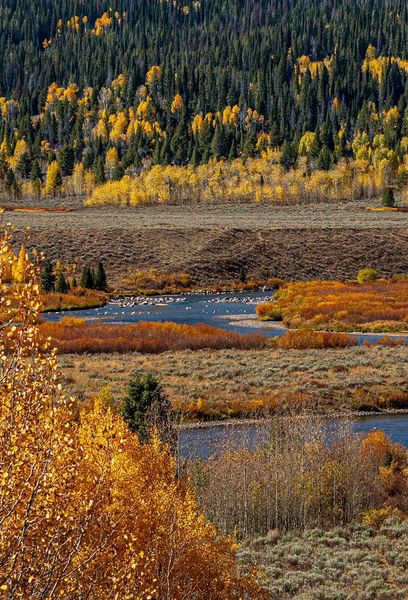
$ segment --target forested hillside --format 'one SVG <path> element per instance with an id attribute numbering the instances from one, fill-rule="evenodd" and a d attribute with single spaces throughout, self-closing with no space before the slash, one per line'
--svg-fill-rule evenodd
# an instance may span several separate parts
<path id="1" fill-rule="evenodd" d="M 8 191 L 16 191 L 20 181 L 31 180 L 34 189 L 40 189 L 51 164 L 47 191 L 55 193 L 61 186 L 60 177 L 71 175 L 76 164 L 81 166 L 81 189 L 92 187 L 85 174 L 95 183 L 104 183 L 106 179 L 121 179 L 125 173 L 134 175 L 150 164 L 197 165 L 215 160 L 256 157 L 273 158 L 287 171 L 303 156 L 307 175 L 315 169 L 327 170 L 343 158 L 353 158 L 406 180 L 406 170 L 399 170 L 408 151 L 408 8 L 405 0 L 181 0 L 117 1 L 113 3 L 58 0 L 2 0 L 0 11 L 0 109 L 1 175 Z"/>

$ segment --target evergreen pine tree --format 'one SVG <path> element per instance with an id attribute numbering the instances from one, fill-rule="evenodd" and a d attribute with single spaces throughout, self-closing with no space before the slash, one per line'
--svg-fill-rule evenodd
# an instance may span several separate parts
<path id="1" fill-rule="evenodd" d="M 55 284 L 55 277 L 52 263 L 48 258 L 44 263 L 43 267 L 40 274 L 41 286 L 42 290 L 47 293 L 51 292 L 54 288 Z"/>
<path id="2" fill-rule="evenodd" d="M 171 164 L 172 156 L 171 150 L 171 146 L 170 142 L 168 138 L 167 137 L 161 149 L 160 160 L 161 164 L 165 166 Z"/>
<path id="3" fill-rule="evenodd" d="M 254 153 L 256 145 L 256 135 L 255 131 L 251 130 L 250 130 L 246 136 L 242 152 L 242 160 L 246 161 L 246 160 L 254 155 Z"/>
<path id="4" fill-rule="evenodd" d="M 125 171 L 122 164 L 119 163 L 114 169 L 113 171 L 112 178 L 114 181 L 118 181 L 122 179 L 125 173 Z"/>
<path id="5" fill-rule="evenodd" d="M 80 286 L 84 289 L 93 289 L 94 287 L 94 279 L 93 277 L 91 268 L 89 266 L 85 266 L 82 272 L 81 280 L 80 282 Z"/>
<path id="6" fill-rule="evenodd" d="M 212 156 L 218 160 L 224 156 L 225 152 L 225 138 L 223 128 L 221 124 L 217 122 L 211 144 L 211 152 Z"/>
<path id="7" fill-rule="evenodd" d="M 37 186 L 41 187 L 43 178 L 41 168 L 38 160 L 34 160 L 32 163 L 31 173 L 30 175 L 31 183 L 32 181 L 34 187 Z"/>
<path id="8" fill-rule="evenodd" d="M 393 190 L 391 187 L 387 187 L 384 191 L 382 201 L 383 206 L 389 208 L 393 208 L 395 205 L 395 199 Z"/>
<path id="9" fill-rule="evenodd" d="M 184 110 L 181 116 L 173 137 L 171 141 L 171 149 L 173 153 L 174 157 L 174 163 L 178 165 L 185 164 L 188 158 L 188 151 L 189 141 L 187 129 L 187 122 L 186 111 Z"/>
<path id="10" fill-rule="evenodd" d="M 97 267 L 94 284 L 95 289 L 102 291 L 105 291 L 107 286 L 107 279 L 106 274 L 103 263 L 99 260 Z"/>
<path id="11" fill-rule="evenodd" d="M 102 156 L 98 156 L 95 160 L 93 167 L 93 169 L 95 181 L 98 185 L 102 184 L 106 182 L 105 170 L 104 165 L 104 159 Z"/>
<path id="12" fill-rule="evenodd" d="M 61 171 L 62 176 L 68 176 L 72 175 L 74 167 L 75 157 L 74 151 L 69 145 L 65 144 L 61 149 L 58 155 L 58 161 Z"/>
<path id="13" fill-rule="evenodd" d="M 7 192 L 13 194 L 13 195 L 17 195 L 17 182 L 13 171 L 10 167 L 6 167 L 4 181 L 4 186 Z"/>
<path id="14" fill-rule="evenodd" d="M 319 154 L 318 160 L 318 164 L 319 168 L 325 170 L 329 170 L 331 165 L 331 154 L 329 148 L 325 145 L 324 145 L 321 150 Z"/>
<path id="15" fill-rule="evenodd" d="M 198 167 L 200 165 L 201 161 L 201 155 L 200 150 L 198 144 L 195 144 L 192 154 L 190 162 L 194 167 Z"/>
<path id="16" fill-rule="evenodd" d="M 229 152 L 228 160 L 231 162 L 232 161 L 236 158 L 236 145 L 235 140 L 233 137 Z"/>
<path id="17" fill-rule="evenodd" d="M 58 293 L 63 294 L 67 293 L 69 288 L 64 275 L 62 271 L 60 271 L 57 278 L 55 286 L 55 291 Z"/>
<path id="18" fill-rule="evenodd" d="M 27 179 L 30 177 L 32 166 L 32 161 L 29 153 L 28 152 L 24 152 L 20 157 L 16 167 L 17 172 L 20 174 L 23 179 Z"/>
<path id="19" fill-rule="evenodd" d="M 280 162 L 283 168 L 287 171 L 296 166 L 297 158 L 297 152 L 295 148 L 295 145 L 285 141 L 282 146 Z"/>
<path id="20" fill-rule="evenodd" d="M 152 164 L 156 165 L 159 164 L 160 164 L 160 160 L 161 152 L 162 145 L 159 139 L 156 141 L 152 157 Z"/>

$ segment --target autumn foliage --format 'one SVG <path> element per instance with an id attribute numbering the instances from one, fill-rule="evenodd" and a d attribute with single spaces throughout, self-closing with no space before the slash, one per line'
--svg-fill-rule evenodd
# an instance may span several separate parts
<path id="1" fill-rule="evenodd" d="M 264 320 L 273 319 L 273 315 L 278 311 L 285 325 L 292 328 L 303 327 L 310 329 L 334 331 L 402 332 L 408 331 L 408 278 L 396 276 L 388 280 L 380 280 L 366 281 L 360 284 L 353 282 L 319 281 L 292 283 L 282 287 L 276 295 L 276 302 L 263 304 L 257 307 L 258 316 Z"/>
<path id="2" fill-rule="evenodd" d="M 294 331 L 288 330 L 284 336 L 276 338 L 275 343 L 278 348 L 285 349 L 307 349 L 340 348 L 345 348 L 359 345 L 358 339 L 354 336 L 342 333 L 337 333 L 323 332 L 304 330 L 298 330 Z"/>
<path id="3" fill-rule="evenodd" d="M 41 299 L 45 311 L 56 311 L 82 309 L 90 309 L 103 306 L 108 301 L 109 297 L 106 293 L 96 290 L 83 289 L 78 287 L 73 289 L 68 292 L 63 294 L 55 292 L 43 293 L 42 292 Z"/>
<path id="4" fill-rule="evenodd" d="M 206 512 L 221 530 L 227 531 L 234 527 L 242 537 L 265 535 L 269 532 L 340 526 L 355 521 L 368 511 L 386 508 L 406 512 L 408 507 L 408 486 L 407 453 L 403 447 L 390 441 L 382 431 L 373 431 L 364 438 L 354 434 L 347 425 L 328 435 L 332 424 L 313 415 L 301 414 L 295 416 L 279 417 L 271 420 L 268 438 L 260 437 L 256 450 L 226 449 L 203 465 L 196 465 L 192 470 L 193 479 L 196 483 L 200 501 Z"/>
<path id="5" fill-rule="evenodd" d="M 141 445 L 136 436 L 131 434 L 120 417 L 98 400 L 89 408 L 80 409 L 75 401 L 64 398 L 58 379 L 55 353 L 43 340 L 36 323 L 40 304 L 35 270 L 29 267 L 26 285 L 14 290 L 19 307 L 13 310 L 1 305 L 2 312 L 9 310 L 10 321 L 1 328 L 0 411 L 0 587 L 2 598 L 125 598 L 141 600 L 184 599 L 231 599 L 243 597 L 260 597 L 252 578 L 239 576 L 235 556 L 236 546 L 230 538 L 218 536 L 217 531 L 199 513 L 194 496 L 187 483 L 176 478 L 174 460 L 155 436 L 150 443 Z"/>
<path id="6" fill-rule="evenodd" d="M 304 177 L 304 166 L 286 172 L 279 164 L 280 152 L 269 150 L 260 157 L 244 161 L 239 158 L 231 161 L 212 159 L 209 163 L 197 166 L 155 165 L 134 177 L 126 175 L 119 181 L 111 181 L 95 187 L 86 202 L 87 206 L 137 206 L 154 204 L 210 202 L 270 202 L 279 204 L 294 203 L 305 201 L 351 200 L 356 198 L 376 196 L 380 193 L 386 181 L 381 173 L 374 170 L 369 165 L 343 161 L 330 170 L 316 170 L 310 176 Z"/>
<path id="7" fill-rule="evenodd" d="M 172 350 L 180 350 L 187 349 L 196 350 L 205 348 L 218 349 L 236 348 L 241 349 L 254 349 L 264 347 L 267 342 L 263 336 L 254 334 L 244 335 L 203 324 L 193 325 L 178 324 L 171 322 L 140 322 L 134 325 L 109 325 L 80 322 L 73 325 L 64 318 L 59 322 L 45 322 L 41 324 L 40 330 L 43 335 L 52 338 L 53 343 L 60 353 L 69 353 L 132 352 L 157 353 Z"/>

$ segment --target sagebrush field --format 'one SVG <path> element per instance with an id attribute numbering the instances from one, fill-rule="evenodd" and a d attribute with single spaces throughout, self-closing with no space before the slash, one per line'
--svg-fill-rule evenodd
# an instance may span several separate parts
<path id="1" fill-rule="evenodd" d="M 330 279 L 342 279 L 355 276 L 359 269 L 369 266 L 376 268 L 383 277 L 405 272 L 407 268 L 408 240 L 407 228 L 408 213 L 374 213 L 365 211 L 359 202 L 343 204 L 327 203 L 287 206 L 239 204 L 235 205 L 219 204 L 205 208 L 201 205 L 141 207 L 130 209 L 81 209 L 66 213 L 6 213 L 5 218 L 16 227 L 16 242 L 26 241 L 29 226 L 29 247 L 37 247 L 53 259 L 68 264 L 76 263 L 80 266 L 102 259 L 113 284 L 122 286 L 132 270 L 154 268 L 165 274 L 187 273 L 195 284 L 207 287 L 215 284 L 236 282 L 243 266 L 249 278 L 279 277 L 285 280 Z M 57 207 L 61 200 L 55 199 L 52 204 Z"/>
<path id="2" fill-rule="evenodd" d="M 156 355 L 130 354 L 126 355 L 104 354 L 89 356 L 64 355 L 59 359 L 64 381 L 70 390 L 82 399 L 93 393 L 97 394 L 102 387 L 110 385 L 114 398 L 118 401 L 123 397 L 131 370 L 150 370 L 162 377 L 165 388 L 172 401 L 194 418 L 224 418 L 228 416 L 245 415 L 271 407 L 284 408 L 285 404 L 303 405 L 306 409 L 328 410 L 334 412 L 344 409 L 404 407 L 408 406 L 408 390 L 406 376 L 408 365 L 408 353 L 406 348 L 359 347 L 350 349 L 300 350 L 267 350 L 249 351 L 227 350 L 213 351 L 209 350 L 172 352 Z"/>

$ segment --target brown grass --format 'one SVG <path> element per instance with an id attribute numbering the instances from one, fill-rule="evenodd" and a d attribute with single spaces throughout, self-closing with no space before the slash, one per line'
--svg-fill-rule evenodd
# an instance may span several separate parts
<path id="1" fill-rule="evenodd" d="M 107 268 L 110 282 L 117 286 L 131 269 L 157 269 L 167 274 L 187 273 L 196 285 L 204 287 L 237 282 L 241 268 L 245 268 L 249 279 L 281 278 L 285 280 L 340 279 L 354 276 L 362 267 L 373 266 L 383 277 L 406 270 L 406 257 L 408 248 L 407 213 L 377 213 L 366 211 L 353 202 L 341 205 L 311 203 L 307 205 L 285 206 L 252 205 L 248 204 L 228 205 L 160 206 L 130 209 L 83 209 L 64 214 L 28 213 L 9 212 L 6 217 L 16 228 L 16 250 L 27 235 L 23 228 L 31 227 L 29 246 L 42 250 L 53 260 L 59 259 L 65 264 L 95 264 L 101 258 Z M 52 199 L 51 206 L 75 206 L 75 199 Z"/>
<path id="2" fill-rule="evenodd" d="M 221 418 L 240 415 L 250 415 L 254 408 L 258 415 L 264 407 L 292 405 L 295 401 L 307 408 L 330 412 L 364 409 L 371 410 L 408 407 L 408 387 L 406 375 L 408 371 L 408 347 L 360 347 L 355 348 L 316 350 L 282 350 L 274 349 L 252 350 L 198 350 L 194 354 L 189 350 L 156 354 L 132 354 L 64 355 L 60 357 L 60 363 L 67 391 L 81 398 L 97 393 L 105 386 L 110 386 L 114 397 L 118 402 L 124 395 L 131 370 L 152 371 L 162 379 L 166 392 L 172 401 L 195 418 Z"/>

